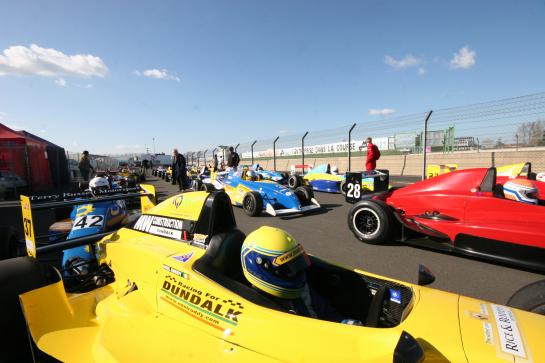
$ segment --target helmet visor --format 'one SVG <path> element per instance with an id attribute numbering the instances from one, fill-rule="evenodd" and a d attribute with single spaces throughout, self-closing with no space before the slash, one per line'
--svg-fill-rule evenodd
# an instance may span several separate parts
<path id="1" fill-rule="evenodd" d="M 310 265 L 310 261 L 302 246 L 300 245 L 292 250 L 282 255 L 275 258 L 273 262 L 273 269 L 277 275 L 283 278 L 290 278 L 294 276 L 299 272 L 303 271 Z"/>

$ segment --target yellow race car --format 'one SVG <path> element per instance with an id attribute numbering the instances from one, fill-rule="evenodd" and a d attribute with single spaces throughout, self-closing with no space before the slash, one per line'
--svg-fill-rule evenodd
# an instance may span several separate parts
<path id="1" fill-rule="evenodd" d="M 38 262 L 28 256 L 0 262 L 2 320 L 4 333 L 0 345 L 2 355 L 20 362 L 30 356 L 40 359 L 49 356 L 65 362 L 414 362 L 545 362 L 545 317 L 516 309 L 403 282 L 336 265 L 311 256 L 311 264 L 306 271 L 308 284 L 315 289 L 339 311 L 360 320 L 363 326 L 346 324 L 293 315 L 253 288 L 244 278 L 241 263 L 241 247 L 246 236 L 237 229 L 230 200 L 226 193 L 201 191 L 177 195 L 144 212 L 134 225 L 123 228 L 105 237 L 92 247 L 96 255 L 95 269 L 86 276 L 86 289 L 68 294 L 58 271 L 50 269 L 43 273 Z M 27 240 L 32 247 L 32 218 L 27 209 L 25 220 Z M 89 289 L 89 281 L 93 281 L 95 286 Z"/>

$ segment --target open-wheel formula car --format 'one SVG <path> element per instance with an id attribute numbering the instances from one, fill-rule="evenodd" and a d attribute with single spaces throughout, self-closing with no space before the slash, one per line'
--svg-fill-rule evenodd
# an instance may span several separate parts
<path id="1" fill-rule="evenodd" d="M 545 317 L 508 307 L 407 283 L 329 263 L 310 255 L 310 265 L 306 270 L 307 284 L 318 291 L 338 311 L 361 321 L 361 326 L 294 315 L 263 293 L 251 287 L 242 272 L 241 250 L 245 236 L 236 226 L 230 201 L 224 192 L 194 192 L 174 196 L 144 213 L 136 223 L 106 236 L 94 245 L 95 269 L 87 271 L 87 284 L 80 290 L 66 291 L 62 276 L 57 269 L 43 267 L 29 256 L 0 262 L 0 282 L 3 288 L 0 300 L 2 327 L 9 333 L 0 340 L 0 354 L 12 361 L 41 360 L 49 357 L 68 362 L 390 362 L 535 362 L 545 361 Z"/>
<path id="2" fill-rule="evenodd" d="M 290 176 L 286 173 L 278 172 L 279 171 L 267 170 L 263 169 L 259 164 L 255 164 L 250 166 L 250 170 L 254 170 L 256 173 L 260 178 L 260 179 L 273 181 L 282 184 L 287 184 L 289 177 Z"/>
<path id="3" fill-rule="evenodd" d="M 315 191 L 333 193 L 346 193 L 346 174 L 339 174 L 335 167 L 331 168 L 330 164 L 323 164 L 302 175 L 292 174 L 288 180 L 288 186 L 293 189 L 302 185 L 309 186 Z M 376 171 L 362 172 L 361 185 L 361 192 L 368 193 L 375 191 L 375 186 L 374 184 L 377 179 L 372 176 L 379 174 L 388 176 L 389 174 L 388 170 L 374 170 Z"/>
<path id="4" fill-rule="evenodd" d="M 253 170 L 242 169 L 225 173 L 217 173 L 212 176 L 210 180 L 213 184 L 204 182 L 199 188 L 210 191 L 215 190 L 224 190 L 230 197 L 233 205 L 242 207 L 247 215 L 254 216 L 258 216 L 264 211 L 270 215 L 274 216 L 301 213 L 305 213 L 320 208 L 320 205 L 315 198 L 311 188 L 303 186 L 293 190 L 274 182 L 266 180 L 260 180 Z"/>
<path id="5" fill-rule="evenodd" d="M 362 196 L 363 200 L 353 206 L 348 215 L 348 225 L 356 237 L 362 241 L 374 244 L 395 240 L 424 247 L 463 254 L 469 256 L 491 260 L 545 272 L 545 207 L 542 200 L 537 204 L 528 204 L 506 198 L 503 189 L 503 185 L 498 183 L 496 175 L 496 168 L 484 168 L 460 170 L 438 176 L 401 188 L 377 193 L 370 196 Z"/>

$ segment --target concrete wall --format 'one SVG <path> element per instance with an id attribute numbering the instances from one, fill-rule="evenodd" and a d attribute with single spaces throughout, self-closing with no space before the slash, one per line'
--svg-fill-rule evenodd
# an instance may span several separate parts
<path id="1" fill-rule="evenodd" d="M 516 151 L 511 149 L 478 152 L 430 153 L 427 154 L 428 165 L 433 164 L 457 164 L 460 169 L 468 168 L 498 166 L 522 162 L 532 162 L 532 170 L 536 172 L 545 171 L 545 149 L 529 149 Z M 392 175 L 422 175 L 422 154 L 410 154 L 408 155 L 398 155 L 382 156 L 377 163 L 377 168 L 388 169 Z M 316 166 L 326 163 L 338 166 L 341 172 L 347 170 L 348 166 L 348 161 L 347 157 L 332 157 L 328 158 L 310 157 L 305 157 L 305 163 Z M 301 158 L 294 159 L 277 159 L 276 164 L 278 170 L 290 170 L 291 165 L 300 164 Z M 352 170 L 364 170 L 365 157 L 357 156 L 359 157 L 352 157 Z M 266 169 L 273 169 L 273 159 L 256 161 Z M 250 160 L 242 160 L 242 164 L 250 164 Z"/>

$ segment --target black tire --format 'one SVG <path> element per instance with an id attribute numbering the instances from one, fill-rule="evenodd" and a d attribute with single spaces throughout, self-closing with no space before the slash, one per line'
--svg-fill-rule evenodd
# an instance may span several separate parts
<path id="1" fill-rule="evenodd" d="M 15 257 L 20 254 L 19 248 L 19 244 L 16 232 L 12 225 L 7 227 L 0 227 L 0 260 L 9 259 L 7 258 Z"/>
<path id="2" fill-rule="evenodd" d="M 213 184 L 207 183 L 203 183 L 200 188 L 199 190 L 209 192 L 215 191 L 215 188 Z"/>
<path id="3" fill-rule="evenodd" d="M 545 315 L 545 280 L 541 280 L 530 284 L 523 287 L 513 294 L 509 300 L 508 299 L 507 305 L 513 307 L 543 315 Z"/>
<path id="4" fill-rule="evenodd" d="M 288 179 L 288 187 L 292 189 L 296 189 L 298 187 L 302 185 L 302 179 L 300 176 L 296 175 L 291 175 Z"/>
<path id="5" fill-rule="evenodd" d="M 294 192 L 295 194 L 298 198 L 302 206 L 306 206 L 312 204 L 311 200 L 314 196 L 312 188 L 307 186 L 300 186 L 296 188 Z"/>
<path id="6" fill-rule="evenodd" d="M 349 211 L 347 220 L 350 229 L 357 238 L 365 243 L 374 244 L 380 244 L 386 242 L 391 235 L 390 230 L 393 225 L 393 214 L 389 206 L 383 202 L 374 200 L 363 200 L 354 205 Z"/>
<path id="7" fill-rule="evenodd" d="M 37 261 L 29 257 L 20 257 L 7 260 L 0 261 L 0 286 L 2 286 L 2 294 L 0 294 L 0 325 L 5 333 L 0 340 L 0 350 L 2 353 L 2 361 L 11 362 L 28 362 L 33 361 L 32 350 L 29 340 L 29 334 L 27 328 L 26 323 L 19 299 L 19 295 L 24 293 L 47 285 L 55 281 L 54 277 L 49 278 L 48 275 L 42 268 Z"/>
<path id="8" fill-rule="evenodd" d="M 341 195 L 346 195 L 347 191 L 346 186 L 347 183 L 346 180 L 344 180 L 340 182 L 339 187 L 339 191 L 343 194 Z"/>
<path id="9" fill-rule="evenodd" d="M 282 177 L 286 182 L 289 178 L 289 174 L 285 172 L 284 172 L 282 173 L 281 174 Z"/>
<path id="10" fill-rule="evenodd" d="M 261 195 L 257 192 L 253 191 L 245 194 L 243 201 L 243 208 L 246 214 L 250 216 L 259 216 L 263 209 L 263 201 Z"/>

